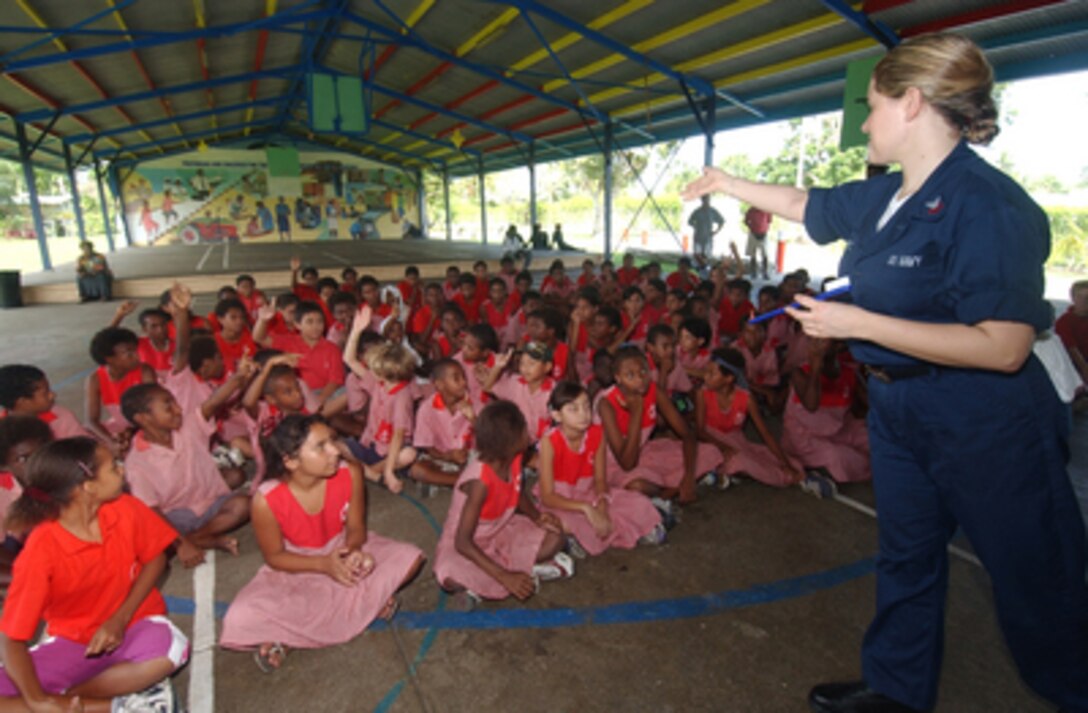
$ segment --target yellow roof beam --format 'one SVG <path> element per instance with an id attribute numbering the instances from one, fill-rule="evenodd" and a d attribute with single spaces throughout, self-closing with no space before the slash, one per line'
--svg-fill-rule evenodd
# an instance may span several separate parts
<path id="1" fill-rule="evenodd" d="M 767 4 L 771 0 L 741 0 L 700 16 L 632 46 L 633 50 L 643 54 L 675 41 L 679 40 Z M 570 73 L 575 80 L 591 76 L 626 60 L 625 55 L 614 53 Z M 569 83 L 564 77 L 547 83 L 541 89 L 550 92 Z"/>
<path id="2" fill-rule="evenodd" d="M 649 5 L 653 4 L 654 0 L 629 0 L 616 8 L 592 20 L 586 27 L 595 30 L 600 30 Z M 547 49 L 541 48 L 512 65 L 507 72 L 508 75 L 521 71 L 549 57 Z M 583 39 L 584 35 L 577 32 L 570 32 L 551 44 L 552 50 L 557 53 Z"/>
<path id="3" fill-rule="evenodd" d="M 874 40 L 867 38 L 804 55 L 723 78 L 714 83 L 716 88 L 725 89 L 745 81 L 750 81 L 841 56 L 863 51 L 877 45 Z M 683 98 L 680 93 L 637 104 L 612 112 L 612 116 L 624 116 L 642 112 L 663 105 L 673 103 Z"/>
<path id="4" fill-rule="evenodd" d="M 456 49 L 455 56 L 460 57 L 464 56 L 499 33 L 515 19 L 519 16 L 520 12 L 517 8 L 510 8 L 505 11 L 498 17 Z"/>
<path id="5" fill-rule="evenodd" d="M 423 0 L 409 15 L 405 21 L 405 25 L 410 28 L 414 27 L 422 18 L 434 5 L 437 0 Z M 407 33 L 403 30 L 402 30 L 402 35 Z"/>

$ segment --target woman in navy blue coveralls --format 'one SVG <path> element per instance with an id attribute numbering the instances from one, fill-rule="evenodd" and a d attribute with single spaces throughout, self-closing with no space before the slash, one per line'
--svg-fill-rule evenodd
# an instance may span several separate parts
<path id="1" fill-rule="evenodd" d="M 957 526 L 962 528 L 991 577 L 998 616 L 1010 651 L 1026 684 L 1065 711 L 1088 711 L 1088 594 L 1084 581 L 1084 530 L 1065 469 L 1067 418 L 1043 367 L 1032 354 L 1033 336 L 1050 325 L 1052 312 L 1043 297 L 1043 266 L 1049 251 L 1048 217 L 1015 182 L 980 159 L 966 143 L 987 143 L 997 132 L 990 66 L 972 41 L 953 35 L 927 35 L 904 41 L 876 66 L 867 96 L 871 113 L 865 124 L 871 164 L 899 163 L 903 172 L 805 193 L 795 188 L 748 182 L 710 167 L 683 192 L 688 199 L 717 190 L 792 220 L 802 220 L 816 242 L 848 241 L 839 273 L 850 276 L 852 304 L 821 302 L 798 296 L 804 310 L 789 310 L 811 336 L 851 339 L 851 352 L 867 367 L 870 402 L 869 430 L 879 527 L 876 615 L 862 643 L 863 681 L 816 686 L 808 699 L 814 711 L 866 712 L 930 710 L 935 704 L 942 658 L 944 606 L 948 581 L 947 544 Z"/>

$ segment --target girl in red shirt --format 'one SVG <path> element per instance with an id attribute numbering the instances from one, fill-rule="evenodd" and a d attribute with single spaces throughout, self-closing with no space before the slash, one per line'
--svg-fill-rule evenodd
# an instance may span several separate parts
<path id="1" fill-rule="evenodd" d="M 391 619 L 396 610 L 396 592 L 415 577 L 425 558 L 416 546 L 383 538 L 366 528 L 365 488 L 360 467 L 343 462 L 337 435 L 320 416 L 287 416 L 267 439 L 265 447 L 269 479 L 263 482 L 251 505 L 254 532 L 265 562 L 251 581 L 237 593 L 224 619 L 220 645 L 234 649 L 252 649 L 259 668 L 268 673 L 281 665 L 287 648 L 316 648 L 343 643 L 361 634 L 375 618 Z"/>
<path id="2" fill-rule="evenodd" d="M 111 699 L 125 696 L 124 710 L 173 710 L 173 694 L 167 678 L 187 661 L 189 646 L 185 636 L 165 618 L 165 602 L 154 586 L 166 567 L 166 551 L 177 539 L 177 533 L 142 503 L 123 492 L 123 473 L 110 451 L 87 437 L 59 440 L 36 451 L 27 464 L 27 489 L 12 506 L 11 523 L 24 530 L 33 528 L 14 567 L 13 582 L 6 599 L 0 629 L 4 634 L 0 675 L 0 697 L 7 697 L 9 706 L 19 699 L 32 711 L 52 706 L 69 710 L 76 696 L 81 710 L 111 710 Z M 29 645 L 43 619 L 48 638 L 31 649 Z"/>
<path id="3" fill-rule="evenodd" d="M 573 561 L 561 549 L 565 540 L 559 520 L 553 515 L 540 512 L 522 487 L 522 454 L 530 443 L 525 418 L 512 402 L 496 401 L 483 409 L 476 420 L 478 458 L 471 459 L 455 485 L 453 498 L 435 554 L 434 571 L 440 586 L 449 591 L 466 592 L 466 605 L 481 599 L 503 599 L 512 595 L 521 600 L 528 599 L 536 591 L 536 581 L 573 576 Z"/>
<path id="4" fill-rule="evenodd" d="M 552 392 L 549 402 L 551 417 L 557 425 L 546 432 L 539 445 L 540 461 L 539 495 L 543 512 L 553 513 L 586 554 L 598 555 L 610 547 L 629 549 L 640 543 L 661 544 L 665 539 L 665 529 L 658 511 L 645 495 L 630 490 L 609 488 L 606 474 L 606 450 L 601 424 L 592 424 L 593 412 L 587 392 L 581 384 L 562 381 Z"/>

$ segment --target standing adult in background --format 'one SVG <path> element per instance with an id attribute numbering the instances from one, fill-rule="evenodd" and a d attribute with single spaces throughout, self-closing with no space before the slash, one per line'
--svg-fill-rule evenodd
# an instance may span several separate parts
<path id="1" fill-rule="evenodd" d="M 275 207 L 275 213 L 278 235 L 280 241 L 291 242 L 291 226 L 290 222 L 291 210 L 286 202 L 284 197 L 280 196 Z"/>
<path id="2" fill-rule="evenodd" d="M 867 367 L 870 404 L 869 429 L 880 547 L 877 565 L 877 612 L 862 645 L 863 681 L 815 686 L 808 699 L 814 711 L 881 713 L 931 709 L 935 705 L 942 658 L 944 610 L 948 581 L 947 543 L 959 525 L 990 575 L 1000 625 L 1023 680 L 1040 695 L 1069 711 L 1088 711 L 1088 598 L 1084 578 L 1085 533 L 1065 468 L 1068 417 L 1040 361 L 1031 353 L 1035 333 L 1050 326 L 1051 309 L 1043 297 L 1043 267 L 1049 251 L 1048 217 L 1015 182 L 980 159 L 966 144 L 987 144 L 997 132 L 992 70 L 979 48 L 963 36 L 936 34 L 906 39 L 877 64 L 868 91 L 870 114 L 863 127 L 869 138 L 869 162 L 900 164 L 902 171 L 829 189 L 810 190 L 749 182 L 712 168 L 684 190 L 689 199 L 716 190 L 793 221 L 802 221 L 815 241 L 848 240 L 839 273 L 851 277 L 853 305 L 796 297 L 803 308 L 788 310 L 812 337 L 850 339 L 853 355 Z"/>
<path id="3" fill-rule="evenodd" d="M 96 300 L 108 301 L 112 300 L 112 273 L 104 255 L 95 252 L 93 242 L 85 241 L 79 244 L 82 252 L 76 263 L 77 283 L 80 301 L 85 302 Z"/>
<path id="4" fill-rule="evenodd" d="M 721 229 L 724 225 L 724 220 L 718 211 L 710 205 L 709 196 L 703 196 L 700 206 L 693 211 L 689 217 L 688 224 L 693 230 L 693 243 L 695 255 L 705 259 L 711 256 L 713 249 L 713 238 Z"/>
<path id="5" fill-rule="evenodd" d="M 750 262 L 750 273 L 755 277 L 757 266 L 757 254 L 761 259 L 761 274 L 763 279 L 768 279 L 768 261 L 766 247 L 766 238 L 772 218 L 770 213 L 759 209 L 751 205 L 745 213 L 744 221 L 749 233 L 748 241 L 746 247 L 746 256 Z"/>

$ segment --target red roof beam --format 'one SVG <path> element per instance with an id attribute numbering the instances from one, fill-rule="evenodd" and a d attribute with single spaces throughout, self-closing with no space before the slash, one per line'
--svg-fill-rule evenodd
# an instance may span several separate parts
<path id="1" fill-rule="evenodd" d="M 500 82 L 497 80 L 490 80 L 464 95 L 444 105 L 444 109 L 454 110 L 464 103 L 485 93 L 499 86 Z M 431 120 L 439 116 L 436 112 L 430 112 L 409 125 L 409 128 L 414 130 Z"/>
<path id="2" fill-rule="evenodd" d="M 956 15 L 932 22 L 924 23 L 903 29 L 899 34 L 904 38 L 922 34 L 940 31 L 977 23 L 1005 16 L 1012 15 L 1051 5 L 1061 4 L 1065 0 L 1019 0 L 999 5 L 986 7 Z"/>

